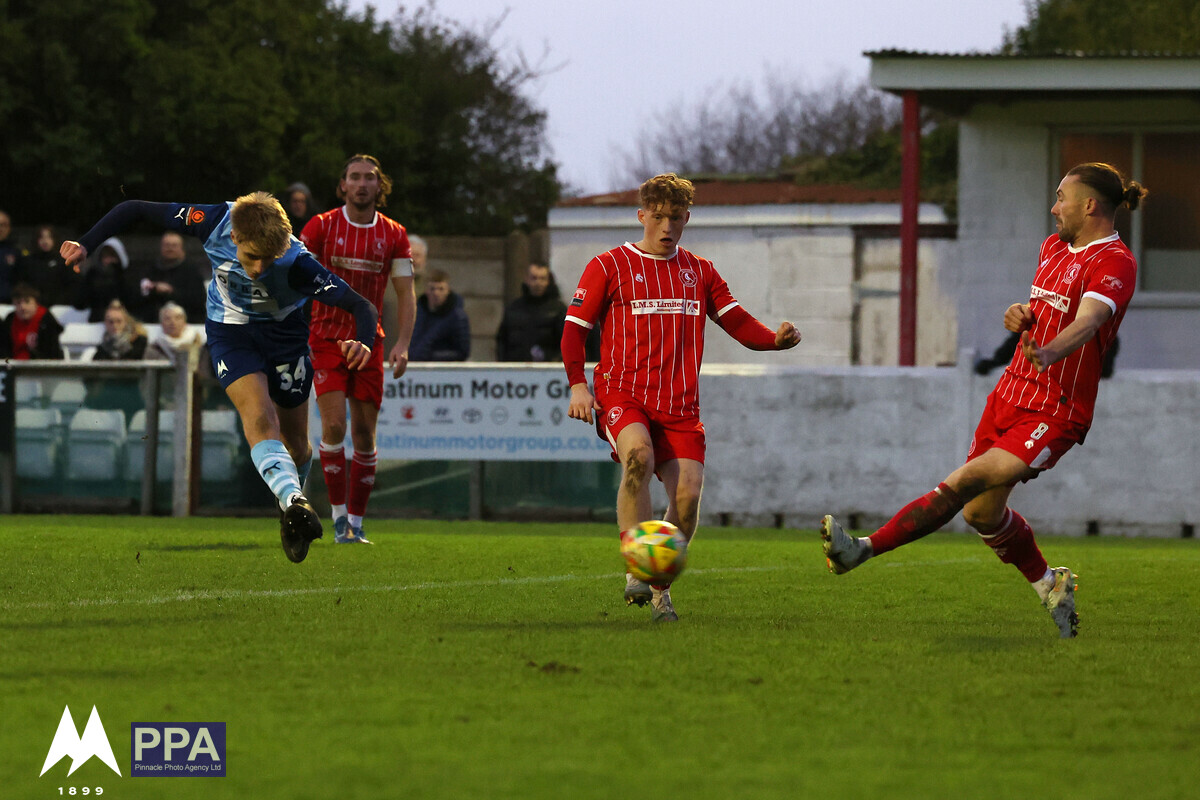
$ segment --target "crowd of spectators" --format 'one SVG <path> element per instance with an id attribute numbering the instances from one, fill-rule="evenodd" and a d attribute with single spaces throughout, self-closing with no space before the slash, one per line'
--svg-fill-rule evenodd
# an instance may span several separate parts
<path id="1" fill-rule="evenodd" d="M 203 348 L 203 338 L 195 329 L 205 321 L 206 275 L 187 258 L 183 237 L 171 230 L 162 235 L 155 259 L 132 257 L 120 238 L 107 239 L 82 267 L 67 267 L 58 252 L 59 238 L 51 225 L 38 225 L 24 248 L 15 238 L 10 215 L 0 209 L 0 304 L 13 304 L 14 310 L 4 319 L 0 336 L 0 358 L 62 358 L 61 325 L 49 308 L 67 306 L 86 312 L 88 322 L 104 322 L 104 334 L 92 357 L 101 360 L 153 358 L 175 361 L 190 349 Z M 512 362 L 557 362 L 566 306 L 550 269 L 546 264 L 531 263 L 523 282 L 520 296 L 507 305 L 495 336 L 496 360 Z M 418 293 L 417 313 L 410 349 L 411 361 L 466 361 L 471 355 L 471 326 L 462 296 L 451 289 L 449 273 L 441 269 L 426 272 L 427 244 L 420 236 L 409 234 Z M 295 231 L 321 210 L 307 185 L 293 182 L 285 191 L 285 208 Z M 142 323 L 158 323 L 163 333 L 149 342 Z M 198 368 L 212 375 L 203 352 Z"/>

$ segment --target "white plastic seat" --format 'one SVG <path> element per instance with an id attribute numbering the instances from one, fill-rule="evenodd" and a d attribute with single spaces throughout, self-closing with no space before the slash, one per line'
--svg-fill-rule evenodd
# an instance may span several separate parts
<path id="1" fill-rule="evenodd" d="M 67 445 L 67 465 L 66 476 L 68 480 L 99 481 L 109 481 L 119 479 L 123 476 L 122 464 L 126 441 L 125 418 L 123 412 L 115 410 L 98 410 L 85 408 L 78 411 L 71 420 L 68 430 Z"/>
<path id="2" fill-rule="evenodd" d="M 147 412 L 139 409 L 130 420 L 125 459 L 125 476 L 127 480 L 140 482 L 143 476 L 145 456 Z M 173 450 L 174 412 L 170 410 L 159 410 L 158 444 L 156 450 L 155 481 L 166 482 L 172 480 L 173 470 Z"/>
<path id="3" fill-rule="evenodd" d="M 56 304 L 48 308 L 58 322 L 65 326 L 69 324 L 83 323 L 87 323 L 90 312 L 90 309 L 77 309 L 70 305 L 64 304 Z"/>
<path id="4" fill-rule="evenodd" d="M 61 415 L 57 410 L 24 407 L 16 409 L 16 475 L 20 478 L 43 480 L 51 479 L 57 476 L 59 458 L 62 450 L 63 438 Z"/>
<path id="5" fill-rule="evenodd" d="M 242 429 L 236 412 L 232 410 L 209 410 L 202 413 L 202 447 L 201 478 L 205 481 L 229 481 L 235 477 L 238 452 L 242 437 Z"/>
<path id="6" fill-rule="evenodd" d="M 73 378 L 58 379 L 51 390 L 46 404 L 48 408 L 61 411 L 64 422 L 69 422 L 78 410 L 83 406 L 86 396 L 86 389 L 82 380 Z"/>
<path id="7" fill-rule="evenodd" d="M 25 377 L 16 381 L 15 400 L 18 407 L 39 408 L 43 407 L 46 399 L 44 387 L 41 378 Z"/>
<path id="8" fill-rule="evenodd" d="M 103 323 L 90 323 L 85 322 L 73 322 L 65 324 L 63 332 L 60 336 L 60 344 L 71 359 L 79 361 L 79 356 L 85 349 L 99 345 L 102 340 L 104 332 Z"/>

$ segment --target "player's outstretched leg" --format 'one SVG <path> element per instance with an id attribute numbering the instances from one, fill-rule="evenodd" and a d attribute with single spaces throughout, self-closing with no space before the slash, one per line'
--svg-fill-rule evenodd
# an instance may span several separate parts
<path id="1" fill-rule="evenodd" d="M 1043 597 L 1043 605 L 1050 613 L 1060 632 L 1060 638 L 1075 638 L 1078 632 L 1079 618 L 1075 608 L 1074 592 L 1077 587 L 1074 581 L 1079 577 L 1066 567 L 1051 568 L 1051 575 L 1047 576 L 1041 586 L 1034 586 L 1039 589 L 1047 589 Z"/>
<path id="2" fill-rule="evenodd" d="M 291 562 L 300 563 L 306 558 L 311 541 L 322 537 L 322 527 L 319 516 L 309 501 L 302 494 L 296 493 L 289 500 L 288 507 L 281 513 L 281 542 L 285 553 Z"/>
<path id="3" fill-rule="evenodd" d="M 624 591 L 624 597 L 627 605 L 632 605 L 643 606 L 652 599 L 652 590 L 649 584 L 637 579 L 632 574 L 626 573 L 627 582 Z"/>
<path id="4" fill-rule="evenodd" d="M 870 539 L 852 537 L 845 533 L 840 524 L 829 514 L 822 518 L 821 527 L 822 544 L 829 570 L 836 574 L 842 574 L 849 571 L 873 556 Z"/>
<path id="5" fill-rule="evenodd" d="M 679 619 L 670 597 L 669 586 L 653 586 L 651 602 L 653 622 L 673 622 Z"/>

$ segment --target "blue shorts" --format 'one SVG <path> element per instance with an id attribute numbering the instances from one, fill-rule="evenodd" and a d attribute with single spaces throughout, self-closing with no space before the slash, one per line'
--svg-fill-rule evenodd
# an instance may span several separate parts
<path id="1" fill-rule="evenodd" d="M 308 325 L 301 312 L 296 312 L 279 322 L 232 324 L 206 320 L 207 345 L 210 351 L 214 373 L 224 389 L 248 374 L 262 373 L 266 376 L 271 400 L 282 408 L 294 408 L 308 401 L 313 376 L 308 343 Z"/>

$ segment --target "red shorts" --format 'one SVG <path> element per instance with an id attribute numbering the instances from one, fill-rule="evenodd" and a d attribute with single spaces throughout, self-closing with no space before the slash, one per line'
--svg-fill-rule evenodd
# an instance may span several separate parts
<path id="1" fill-rule="evenodd" d="M 377 347 L 372 350 L 370 361 L 360 370 L 351 372 L 337 342 L 329 339 L 310 339 L 311 358 L 314 371 L 313 386 L 318 397 L 329 392 L 342 392 L 347 396 L 365 403 L 372 403 L 377 410 L 381 405 L 384 375 L 383 366 L 383 344 L 381 336 Z"/>
<path id="2" fill-rule="evenodd" d="M 968 452 L 968 461 L 995 447 L 1015 455 L 1031 468 L 1041 470 L 1050 469 L 1074 445 L 1083 441 L 1086 429 L 1083 425 L 1060 420 L 1048 414 L 1018 408 L 998 399 L 994 392 L 989 397 Z"/>
<path id="3" fill-rule="evenodd" d="M 614 461 L 619 461 L 616 451 L 616 441 L 621 431 L 630 424 L 641 423 L 649 430 L 653 447 L 656 467 L 670 460 L 682 458 L 704 463 L 706 445 L 704 429 L 698 415 L 682 416 L 672 415 L 646 408 L 629 396 L 617 393 L 611 393 L 596 397 L 603 410 L 598 412 L 597 425 L 598 432 L 612 444 Z"/>

